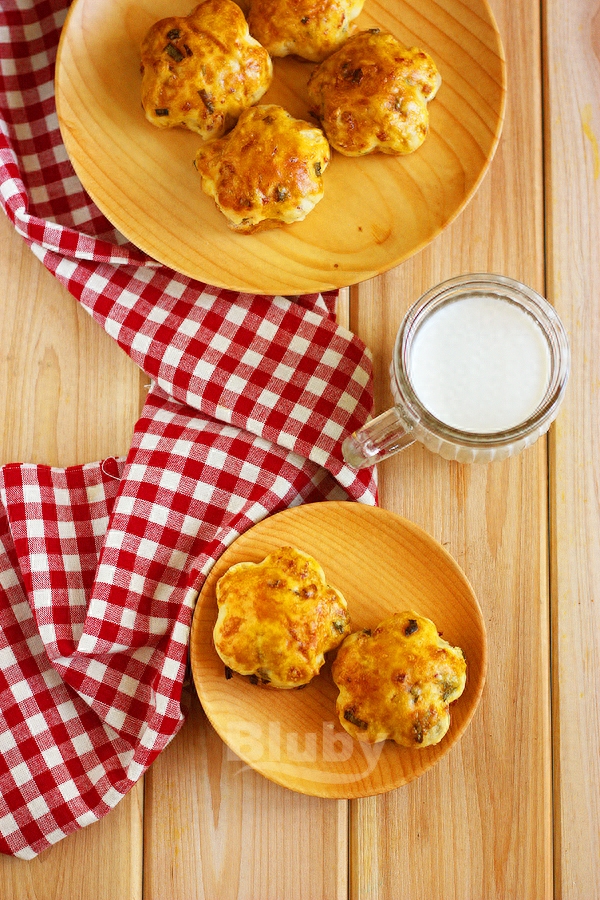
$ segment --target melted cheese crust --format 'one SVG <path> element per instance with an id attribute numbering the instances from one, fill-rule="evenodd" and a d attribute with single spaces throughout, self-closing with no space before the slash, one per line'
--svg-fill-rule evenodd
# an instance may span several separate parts
<path id="1" fill-rule="evenodd" d="M 341 46 L 348 36 L 350 24 L 361 12 L 365 0 L 281 0 L 249 0 L 248 22 L 251 34 L 275 57 L 294 55 L 315 62 L 320 62 Z"/>
<path id="2" fill-rule="evenodd" d="M 387 154 L 401 155 L 413 152 L 425 141 L 429 127 L 428 102 L 435 96 L 441 83 L 441 77 L 431 57 L 419 48 L 407 49 L 392 35 L 374 29 L 351 36 L 343 47 L 316 68 L 309 79 L 308 92 L 311 110 L 320 121 L 331 145 L 345 156 L 361 156 L 378 150 Z"/>
<path id="3" fill-rule="evenodd" d="M 339 645 L 350 630 L 346 601 L 341 593 L 326 583 L 323 569 L 313 557 L 292 547 L 283 547 L 267 556 L 262 563 L 240 563 L 231 567 L 217 582 L 216 591 L 219 612 L 213 635 L 216 650 L 225 665 L 239 674 L 255 677 L 260 682 L 276 688 L 291 689 L 308 683 L 319 671 L 324 662 L 324 654 Z"/>
<path id="4" fill-rule="evenodd" d="M 461 648 L 453 647 L 440 637 L 434 623 L 410 610 L 396 614 L 383 622 L 372 632 L 362 631 L 351 634 L 340 647 L 332 669 L 333 678 L 340 692 L 336 706 L 341 724 L 354 737 L 363 742 L 372 743 L 390 738 L 400 745 L 411 748 L 423 747 L 440 742 L 450 726 L 449 704 L 462 694 L 466 681 L 466 664 Z"/>
<path id="5" fill-rule="evenodd" d="M 270 104 L 257 106 L 245 111 L 232 131 L 223 138 L 202 146 L 196 155 L 195 162 L 204 192 L 213 197 L 217 206 L 226 217 L 231 228 L 242 233 L 251 233 L 260 229 L 277 227 L 304 219 L 323 196 L 323 174 L 330 160 L 329 144 L 320 129 L 304 121 L 296 119 L 280 106 Z"/>
<path id="6" fill-rule="evenodd" d="M 183 126 L 197 133 L 205 140 L 218 138 L 234 125 L 243 110 L 258 102 L 270 85 L 273 73 L 272 62 L 268 53 L 250 34 L 242 10 L 231 0 L 206 0 L 185 17 L 168 17 L 154 24 L 143 40 L 141 49 L 142 73 L 142 104 L 147 120 L 159 128 Z"/>

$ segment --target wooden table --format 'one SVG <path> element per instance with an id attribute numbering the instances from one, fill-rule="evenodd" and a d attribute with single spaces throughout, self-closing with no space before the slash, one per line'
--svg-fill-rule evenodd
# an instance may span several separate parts
<path id="1" fill-rule="evenodd" d="M 492 0 L 507 54 L 509 89 L 505 127 L 496 157 L 475 198 L 454 224 L 423 251 L 391 273 L 352 289 L 340 313 L 375 352 L 377 409 L 389 404 L 386 372 L 394 331 L 407 307 L 423 290 L 450 276 L 473 271 L 498 272 L 521 279 L 547 296 L 560 312 L 572 341 L 573 369 L 568 396 L 548 439 L 507 462 L 468 467 L 444 461 L 416 445 L 380 466 L 381 504 L 415 521 L 446 546 L 466 572 L 481 601 L 489 637 L 489 674 L 481 705 L 460 744 L 419 780 L 385 796 L 353 802 L 320 800 L 291 793 L 247 770 L 239 774 L 196 703 L 186 726 L 129 796 L 106 819 L 72 836 L 31 862 L 0 858 L 0 896 L 5 900 L 234 900 L 514 900 L 596 900 L 600 895 L 600 705 L 597 701 L 597 672 L 600 661 L 600 348 L 600 14 L 593 0 Z M 2 302 L 0 309 L 1 461 L 27 461 L 66 465 L 126 452 L 143 394 L 145 377 L 33 257 L 2 216 L 0 247 Z"/>

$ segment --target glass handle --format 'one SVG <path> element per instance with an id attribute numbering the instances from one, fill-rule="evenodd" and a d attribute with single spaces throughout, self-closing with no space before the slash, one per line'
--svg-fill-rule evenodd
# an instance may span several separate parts
<path id="1" fill-rule="evenodd" d="M 395 406 L 372 420 L 343 441 L 342 450 L 345 461 L 351 466 L 358 469 L 373 465 L 391 456 L 397 452 L 413 443 L 415 439 L 412 435 L 413 427 L 403 419 L 398 409 Z"/>

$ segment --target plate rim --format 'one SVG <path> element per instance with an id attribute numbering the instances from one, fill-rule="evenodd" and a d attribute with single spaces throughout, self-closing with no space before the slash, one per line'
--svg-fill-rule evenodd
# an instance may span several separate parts
<path id="1" fill-rule="evenodd" d="M 224 743 L 247 765 L 274 783 L 299 793 L 326 799 L 356 799 L 385 793 L 409 783 L 424 774 L 452 750 L 462 737 L 470 724 L 479 705 L 486 684 L 488 656 L 487 633 L 483 613 L 476 594 L 463 569 L 445 547 L 423 528 L 407 518 L 383 507 L 352 501 L 339 500 L 308 503 L 281 510 L 265 517 L 238 536 L 219 557 L 206 576 L 199 592 L 193 616 L 190 634 L 189 657 L 193 684 L 203 710 L 209 722 Z M 427 545 L 435 548 L 436 553 L 458 576 L 469 593 L 471 604 L 482 637 L 478 679 L 472 684 L 473 694 L 471 705 L 459 726 L 452 735 L 452 740 L 443 747 L 441 743 L 432 748 L 416 751 L 424 754 L 428 749 L 437 755 L 417 773 L 405 778 L 401 776 L 391 785 L 365 785 L 361 791 L 324 789 L 327 782 L 310 782 L 307 778 L 305 787 L 289 784 L 275 772 L 270 772 L 258 765 L 230 744 L 224 735 L 220 720 L 216 722 L 209 704 L 205 706 L 205 697 L 195 663 L 193 649 L 200 627 L 203 591 L 210 591 L 214 581 L 221 569 L 228 568 L 228 555 L 235 556 L 235 548 L 239 541 L 247 538 L 256 529 L 269 528 L 273 521 L 283 517 L 310 516 L 313 508 L 322 508 L 325 503 L 333 516 L 345 515 L 346 507 L 360 514 L 377 516 L 381 514 L 416 536 Z M 404 749 L 394 745 L 393 752 L 402 753 Z M 338 720 L 333 708 L 333 718 Z"/>
<path id="2" fill-rule="evenodd" d="M 332 291 L 360 283 L 389 271 L 421 251 L 440 235 L 466 208 L 478 190 L 494 158 L 503 129 L 507 95 L 506 58 L 501 34 L 488 0 L 477 0 L 486 14 L 485 22 L 492 30 L 494 38 L 493 52 L 498 61 L 499 69 L 497 83 L 500 93 L 492 135 L 485 159 L 473 182 L 457 204 L 442 220 L 434 222 L 424 236 L 418 237 L 408 250 L 396 251 L 387 258 L 369 267 L 364 263 L 355 271 L 348 270 L 345 266 L 328 268 L 327 274 L 316 266 L 306 268 L 301 284 L 299 274 L 285 275 L 286 254 L 276 246 L 272 249 L 262 240 L 268 241 L 271 231 L 245 237 L 257 237 L 266 257 L 278 262 L 278 271 L 285 273 L 277 278 L 272 274 L 249 277 L 244 273 L 248 269 L 239 262 L 234 274 L 227 266 L 227 277 L 222 277 L 214 270 L 202 272 L 206 265 L 197 263 L 203 259 L 202 253 L 197 255 L 194 264 L 188 264 L 157 251 L 156 242 L 149 239 L 146 243 L 138 233 L 134 235 L 127 224 L 128 217 L 117 214 L 100 189 L 101 178 L 90 179 L 79 156 L 78 142 L 61 110 L 62 102 L 66 95 L 63 85 L 64 72 L 63 59 L 65 47 L 69 39 L 71 24 L 80 8 L 92 0 L 74 0 L 69 9 L 61 33 L 57 53 L 55 79 L 56 108 L 61 135 L 71 163 L 85 190 L 102 213 L 114 227 L 122 233 L 131 244 L 157 264 L 167 267 L 184 276 L 219 289 L 253 293 L 266 296 L 274 295 L 297 296 L 307 293 Z M 236 249 L 229 242 L 232 233 L 228 230 L 223 216 L 224 239 L 233 257 Z M 283 249 L 294 250 L 293 231 L 289 231 L 291 238 Z M 269 281 L 261 286 L 260 280 L 264 277 Z M 257 269 L 275 268 L 271 265 Z M 96 167 L 97 174 L 101 175 L 101 169 Z M 286 228 L 276 230 L 286 232 Z"/>

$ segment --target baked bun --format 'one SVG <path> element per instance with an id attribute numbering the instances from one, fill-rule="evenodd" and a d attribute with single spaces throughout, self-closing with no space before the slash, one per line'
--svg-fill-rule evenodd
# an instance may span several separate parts
<path id="1" fill-rule="evenodd" d="M 303 220 L 323 196 L 323 174 L 330 160 L 330 149 L 321 129 L 304 121 L 296 119 L 280 106 L 271 104 L 257 106 L 245 111 L 232 131 L 217 141 L 203 145 L 196 154 L 195 165 L 201 176 L 202 189 L 215 200 L 217 206 L 227 218 L 229 226 L 235 231 L 246 233 Z"/>
<path id="2" fill-rule="evenodd" d="M 438 743 L 445 735 L 450 725 L 449 704 L 462 694 L 466 681 L 466 663 L 461 649 L 452 646 L 440 637 L 434 623 L 410 610 L 396 614 L 382 622 L 375 630 L 356 632 L 347 637 L 339 649 L 332 670 L 333 679 L 340 692 L 336 706 L 341 725 L 354 737 L 363 742 L 372 743 L 390 738 L 403 747 L 418 748 Z"/>
<path id="3" fill-rule="evenodd" d="M 320 62 L 341 46 L 348 36 L 350 23 L 361 13 L 365 0 L 291 0 L 249 0 L 248 22 L 251 34 L 275 57 L 294 55 L 315 62 Z"/>
<path id="4" fill-rule="evenodd" d="M 313 557 L 292 547 L 283 547 L 268 555 L 261 563 L 244 562 L 232 566 L 217 582 L 216 589 L 218 616 L 213 635 L 216 650 L 227 668 L 275 688 L 290 689 L 307 684 L 319 671 L 324 662 L 324 654 L 339 645 L 350 629 L 346 602 L 341 593 L 326 583 L 323 569 Z"/>
<path id="5" fill-rule="evenodd" d="M 184 17 L 174 16 L 160 20 L 151 27 L 143 40 L 141 50 L 142 72 L 142 104 L 147 120 L 161 129 L 183 126 L 197 133 L 205 140 L 218 138 L 234 125 L 243 110 L 258 102 L 271 83 L 273 71 L 272 62 L 268 53 L 250 34 L 242 10 L 231 0 L 206 0 Z"/>
<path id="6" fill-rule="evenodd" d="M 416 48 L 407 49 L 391 34 L 372 29 L 350 37 L 341 49 L 324 61 L 311 74 L 308 84 L 308 94 L 312 112 L 320 121 L 330 144 L 341 153 L 348 156 L 360 156 L 376 151 L 397 155 L 409 154 L 419 148 L 428 134 L 429 124 L 428 102 L 434 98 L 441 83 L 441 77 L 431 57 L 425 52 Z"/>

